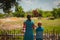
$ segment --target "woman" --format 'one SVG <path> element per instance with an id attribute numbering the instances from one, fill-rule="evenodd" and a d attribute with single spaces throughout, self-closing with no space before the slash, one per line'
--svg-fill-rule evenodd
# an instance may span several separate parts
<path id="1" fill-rule="evenodd" d="M 34 23 L 31 19 L 31 15 L 27 15 L 27 19 L 24 23 L 23 28 L 25 29 L 23 29 L 25 33 L 24 34 L 24 40 L 34 40 L 33 32 L 34 26 L 35 28 Z"/>

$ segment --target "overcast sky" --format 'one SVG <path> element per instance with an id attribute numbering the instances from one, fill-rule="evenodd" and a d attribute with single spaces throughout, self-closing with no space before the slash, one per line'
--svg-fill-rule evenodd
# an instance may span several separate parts
<path id="1" fill-rule="evenodd" d="M 59 2 L 60 4 L 60 0 L 21 0 L 21 3 L 19 0 L 19 5 L 23 7 L 24 11 L 27 11 L 32 10 L 38 8 L 42 9 L 43 10 L 52 10 L 55 6 L 56 8 Z M 0 10 L 0 13 L 3 12 L 1 8 Z M 14 11 L 14 8 L 11 9 Z"/>

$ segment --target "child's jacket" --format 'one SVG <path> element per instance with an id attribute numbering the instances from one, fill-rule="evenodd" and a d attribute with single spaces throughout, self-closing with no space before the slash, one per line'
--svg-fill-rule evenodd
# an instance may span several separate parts
<path id="1" fill-rule="evenodd" d="M 43 39 L 43 30 L 45 30 L 41 27 L 38 27 L 36 30 L 36 39 L 41 38 L 39 39 Z"/>

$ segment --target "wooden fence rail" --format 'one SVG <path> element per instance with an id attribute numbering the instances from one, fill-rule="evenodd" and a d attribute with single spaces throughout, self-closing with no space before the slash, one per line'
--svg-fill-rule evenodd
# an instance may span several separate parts
<path id="1" fill-rule="evenodd" d="M 9 34 L 5 32 L 5 34 L 3 31 L 3 34 L 0 34 L 0 40 L 23 40 L 23 38 L 24 34 L 14 34 L 16 33 L 12 34 Z M 43 40 L 60 40 L 60 33 L 59 33 L 55 31 L 49 31 L 51 32 L 45 31 L 47 32 L 44 32 L 43 36 Z M 34 39 L 36 39 L 36 34 L 34 34 Z"/>
<path id="2" fill-rule="evenodd" d="M 20 39 L 23 40 L 23 34 L 7 34 L 5 35 L 0 35 L 0 40 L 17 40 L 15 39 L 19 40 Z M 60 34 L 44 34 L 43 36 L 43 40 L 60 40 Z M 36 37 L 36 35 L 33 36 Z M 19 38 L 19 37 L 20 37 L 21 38 Z"/>

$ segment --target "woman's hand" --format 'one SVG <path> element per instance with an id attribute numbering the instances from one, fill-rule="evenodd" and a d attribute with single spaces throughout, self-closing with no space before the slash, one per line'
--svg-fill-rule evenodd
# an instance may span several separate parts
<path id="1" fill-rule="evenodd" d="M 33 25 L 33 29 L 36 29 L 36 25 Z"/>
<path id="2" fill-rule="evenodd" d="M 24 33 L 25 33 L 25 29 L 22 29 L 21 32 Z"/>
<path id="3" fill-rule="evenodd" d="M 25 33 L 26 28 L 26 24 L 24 23 L 23 22 L 23 27 L 22 32 Z"/>

